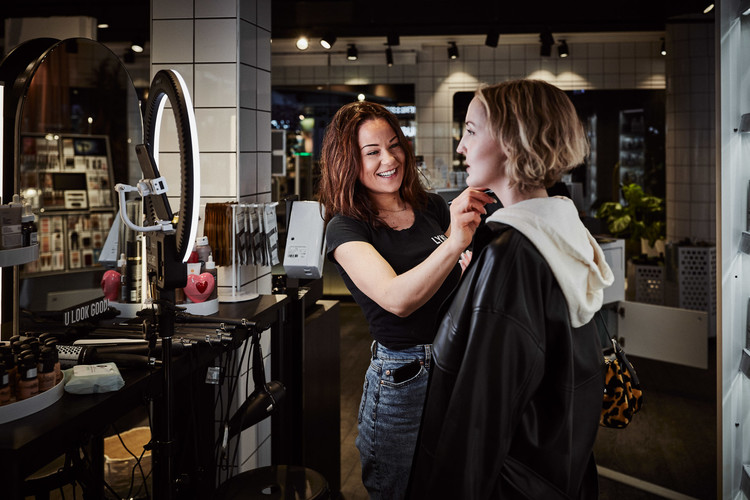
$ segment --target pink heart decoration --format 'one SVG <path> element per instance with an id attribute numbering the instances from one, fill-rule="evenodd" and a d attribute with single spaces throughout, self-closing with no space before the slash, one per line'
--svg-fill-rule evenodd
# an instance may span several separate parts
<path id="1" fill-rule="evenodd" d="M 199 275 L 191 274 L 187 276 L 187 283 L 184 289 L 185 294 L 192 302 L 197 303 L 205 301 L 211 294 L 215 286 L 213 274 L 206 272 Z"/>
<path id="2" fill-rule="evenodd" d="M 105 298 L 112 301 L 116 301 L 118 298 L 121 281 L 121 274 L 114 270 L 108 270 L 103 275 L 101 282 L 101 287 L 104 294 Z"/>

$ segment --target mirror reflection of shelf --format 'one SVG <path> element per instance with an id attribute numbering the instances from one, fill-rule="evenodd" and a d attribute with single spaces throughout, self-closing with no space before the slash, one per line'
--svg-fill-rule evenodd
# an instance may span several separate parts
<path id="1" fill-rule="evenodd" d="M 114 217 L 112 160 L 109 137 L 105 135 L 59 134 L 54 133 L 36 134 L 30 133 L 21 135 L 20 176 L 21 195 L 30 202 L 37 216 L 39 247 L 39 258 L 22 268 L 22 277 L 43 276 L 62 272 L 99 269 L 98 257 Z"/>
<path id="2" fill-rule="evenodd" d="M 645 115 L 643 109 L 621 110 L 619 117 L 619 185 L 635 183 L 640 185 L 644 185 L 646 163 L 645 144 Z"/>
<path id="3" fill-rule="evenodd" d="M 14 249 L 0 250 L 0 266 L 4 267 L 25 264 L 37 260 L 39 256 L 39 245 L 33 245 L 31 246 L 18 248 Z"/>

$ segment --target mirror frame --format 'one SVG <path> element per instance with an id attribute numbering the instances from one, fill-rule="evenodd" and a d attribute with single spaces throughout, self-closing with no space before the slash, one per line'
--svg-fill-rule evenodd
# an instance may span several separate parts
<path id="1" fill-rule="evenodd" d="M 3 122 L 3 146 L 2 199 L 3 203 L 9 202 L 13 194 L 19 192 L 20 183 L 19 170 L 19 162 L 21 151 L 21 128 L 24 106 L 34 75 L 50 54 L 63 44 L 80 41 L 98 44 L 112 55 L 122 67 L 122 62 L 108 47 L 95 40 L 84 38 L 73 38 L 62 40 L 51 38 L 37 38 L 22 43 L 12 49 L 0 62 L 0 81 L 5 84 Z M 3 272 L 0 291 L 1 311 L 0 339 L 5 339 L 19 332 L 20 314 L 18 299 L 20 292 L 20 270 L 18 266 L 12 266 L 12 272 Z M 138 93 L 127 70 L 122 68 L 137 98 Z M 134 139 L 136 143 L 142 142 L 143 128 L 141 115 L 140 137 Z"/>

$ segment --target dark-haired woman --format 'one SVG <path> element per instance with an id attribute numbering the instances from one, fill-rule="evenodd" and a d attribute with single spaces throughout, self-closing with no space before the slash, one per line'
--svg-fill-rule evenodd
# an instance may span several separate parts
<path id="1" fill-rule="evenodd" d="M 371 363 L 366 374 L 358 419 L 358 435 L 356 442 L 361 457 L 363 482 L 371 497 L 396 500 L 404 497 L 420 422 L 426 389 L 438 308 L 460 279 L 463 256 L 484 211 L 484 204 L 495 200 L 478 189 L 467 189 L 448 206 L 440 196 L 426 192 L 420 182 L 414 156 L 395 116 L 378 103 L 356 102 L 344 106 L 336 114 L 327 129 L 322 148 L 320 198 L 325 210 L 328 257 L 333 261 L 354 299 L 362 309 L 373 338 Z"/>

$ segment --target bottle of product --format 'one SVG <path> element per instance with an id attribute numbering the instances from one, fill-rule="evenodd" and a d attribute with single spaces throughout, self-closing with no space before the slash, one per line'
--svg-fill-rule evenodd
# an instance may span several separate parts
<path id="1" fill-rule="evenodd" d="M 38 238 L 37 227 L 35 221 L 35 217 L 32 211 L 30 202 L 23 202 L 23 210 L 21 220 L 21 226 L 23 245 L 25 247 L 37 244 Z"/>
<path id="2" fill-rule="evenodd" d="M 198 263 L 199 261 L 199 257 L 197 252 L 194 248 L 194 250 L 192 250 L 190 255 L 187 261 L 187 263 Z"/>
<path id="3" fill-rule="evenodd" d="M 28 339 L 24 342 L 29 345 L 35 357 L 38 358 L 41 352 L 41 344 L 38 338 L 32 337 L 27 334 Z"/>
<path id="4" fill-rule="evenodd" d="M 39 383 L 37 375 L 38 370 L 37 365 L 37 361 L 34 357 L 31 351 L 23 351 L 18 363 L 19 371 L 19 377 L 16 389 L 16 396 L 17 400 L 22 400 L 30 398 L 39 393 Z"/>
<path id="5" fill-rule="evenodd" d="M 2 233 L 0 239 L 0 247 L 6 249 L 19 248 L 23 246 L 22 221 L 23 205 L 18 194 L 13 194 L 12 202 L 3 208 L 3 222 Z"/>
<path id="6" fill-rule="evenodd" d="M 217 299 L 218 295 L 218 290 L 217 272 L 214 260 L 211 253 L 209 253 L 207 260 L 205 264 L 205 271 L 213 276 L 214 281 L 214 285 L 213 290 L 207 299 L 208 300 Z"/>
<path id="7" fill-rule="evenodd" d="M 212 251 L 206 236 L 202 236 L 204 237 L 197 238 L 196 241 L 195 251 L 197 252 L 199 261 L 201 262 L 201 272 L 205 271 L 205 265 L 208 261 L 209 255 L 211 255 Z"/>
<path id="8" fill-rule="evenodd" d="M 58 342 L 56 338 L 51 338 L 45 341 L 45 346 L 52 348 L 54 363 L 55 380 L 55 384 L 59 383 L 62 380 L 63 376 L 60 363 L 59 354 L 57 347 Z"/>
<path id="9" fill-rule="evenodd" d="M 139 241 L 129 241 L 127 244 L 127 272 L 129 283 L 129 288 L 130 296 L 128 302 L 135 303 L 141 303 L 141 259 Z"/>
<path id="10" fill-rule="evenodd" d="M 16 344 L 20 345 L 21 341 L 21 339 L 20 335 L 14 335 L 9 339 L 9 343 L 14 353 L 15 351 L 16 353 Z"/>
<path id="11" fill-rule="evenodd" d="M 119 302 L 124 303 L 129 302 L 130 298 L 130 284 L 129 279 L 127 274 L 128 270 L 127 261 L 124 253 L 121 253 L 117 263 L 118 272 L 120 273 L 120 282 L 121 282 L 119 298 L 118 297 Z"/>
<path id="12" fill-rule="evenodd" d="M 0 361 L 0 407 L 9 403 L 11 399 L 10 382 L 10 376 L 8 372 L 4 361 Z"/>
<path id="13" fill-rule="evenodd" d="M 54 387 L 56 382 L 56 375 L 54 370 L 55 364 L 53 349 L 47 346 L 41 347 L 37 368 L 38 388 L 39 392 L 43 392 Z"/>
<path id="14" fill-rule="evenodd" d="M 0 358 L 3 362 L 9 377 L 9 388 L 11 396 L 15 397 L 15 389 L 17 378 L 17 374 L 16 359 L 12 349 L 9 345 L 0 346 Z"/>
<path id="15" fill-rule="evenodd" d="M 55 334 L 54 334 L 50 332 L 44 332 L 36 336 L 41 344 L 45 345 L 49 339 L 54 339 L 56 338 Z"/>

